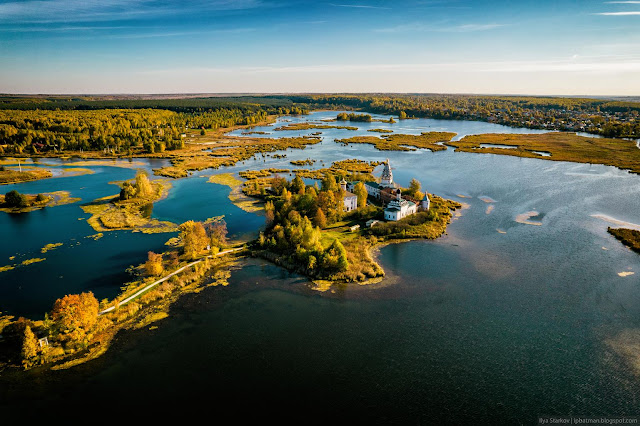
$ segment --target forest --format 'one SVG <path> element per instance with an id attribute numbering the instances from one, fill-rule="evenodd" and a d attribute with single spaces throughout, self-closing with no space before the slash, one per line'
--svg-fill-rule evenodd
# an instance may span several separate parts
<path id="1" fill-rule="evenodd" d="M 309 111 L 288 102 L 280 101 L 256 103 L 253 99 L 237 100 L 224 98 L 202 99 L 140 100 L 121 100 L 117 101 L 95 100 L 24 99 L 0 98 L 0 154 L 39 154 L 46 151 L 58 152 L 73 151 L 101 151 L 111 154 L 155 153 L 183 148 L 187 131 L 225 128 L 240 125 L 249 125 L 264 121 L 269 115 L 302 114 Z"/>
<path id="2" fill-rule="evenodd" d="M 43 152 L 88 151 L 101 151 L 111 154 L 156 153 L 183 148 L 187 132 L 254 124 L 264 121 L 269 115 L 305 114 L 314 109 L 355 110 L 396 115 L 401 119 L 424 117 L 438 119 L 477 120 L 518 127 L 591 133 L 614 138 L 640 138 L 640 103 L 598 99 L 555 97 L 389 94 L 338 95 L 287 95 L 189 98 L 181 99 L 150 99 L 94 97 L 28 97 L 8 96 L 0 97 L 0 154 L 39 154 Z M 369 114 L 341 113 L 336 119 L 340 121 L 373 121 Z"/>

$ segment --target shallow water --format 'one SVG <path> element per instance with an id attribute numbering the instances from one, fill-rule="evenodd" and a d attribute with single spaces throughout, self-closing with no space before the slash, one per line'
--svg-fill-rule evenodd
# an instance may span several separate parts
<path id="1" fill-rule="evenodd" d="M 447 151 L 380 152 L 368 145 L 341 146 L 332 140 L 366 133 L 369 124 L 356 123 L 362 131 L 323 130 L 323 142 L 303 150 L 287 150 L 285 159 L 259 158 L 219 172 L 275 167 L 290 168 L 289 160 L 315 158 L 314 168 L 329 166 L 332 161 L 349 158 L 391 161 L 395 180 L 406 186 L 415 176 L 428 192 L 463 202 L 467 206 L 441 239 L 388 245 L 379 250 L 379 259 L 388 275 L 382 283 L 371 286 L 346 286 L 322 295 L 309 290 L 304 279 L 260 260 L 248 260 L 231 274 L 230 285 L 183 298 L 172 308 L 170 317 L 157 324 L 159 328 L 123 334 L 104 357 L 73 370 L 43 375 L 37 386 L 8 392 L 11 398 L 40 396 L 42 407 L 55 407 L 72 395 L 83 400 L 121 405 L 122 400 L 151 405 L 162 399 L 198 411 L 213 404 L 238 418 L 274 416 L 290 420 L 415 424 L 448 422 L 484 424 L 535 423 L 538 415 L 634 415 L 640 412 L 640 376 L 626 356 L 610 344 L 626 332 L 640 330 L 640 258 L 605 232 L 611 222 L 640 224 L 640 177 L 612 167 L 483 154 Z M 225 213 L 235 233 L 259 228 L 261 217 L 236 211 L 227 199 L 228 189 L 196 176 L 176 181 L 170 197 L 156 204 L 153 214 L 166 220 L 200 219 Z M 77 205 L 54 208 L 28 215 L 22 232 L 3 215 L 0 227 L 18 244 L 39 249 L 44 243 L 60 241 L 60 223 L 69 227 L 69 237 L 93 232 L 78 220 Z M 406 120 L 402 133 L 450 129 L 461 134 L 497 132 L 504 126 L 454 121 L 420 129 L 421 120 Z M 71 287 L 72 280 L 56 287 L 35 278 L 21 298 L 0 299 L 0 307 L 19 310 L 43 291 L 49 299 Z M 152 247 L 155 236 L 122 232 L 97 241 L 96 253 L 117 258 L 124 240 L 129 251 L 137 238 Z M 518 216 L 534 211 L 536 226 L 515 221 Z M 336 112 L 322 112 L 306 118 L 314 120 L 336 116 Z M 114 172 L 105 167 L 103 173 L 132 176 L 133 170 Z M 45 233 L 34 243 L 21 236 L 38 234 Z M 7 275 L 0 275 L 2 289 L 8 285 Z M 110 186 L 96 183 L 105 195 Z M 62 248 L 46 254 L 63 256 Z M 288 117 L 283 120 L 301 121 L 306 117 Z M 371 128 L 396 125 L 370 123 Z M 77 289 L 88 284 L 78 279 Z M 285 136 L 286 131 L 265 136 Z"/>

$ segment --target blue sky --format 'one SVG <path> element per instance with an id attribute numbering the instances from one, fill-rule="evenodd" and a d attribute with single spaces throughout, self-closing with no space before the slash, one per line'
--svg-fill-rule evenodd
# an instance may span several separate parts
<path id="1" fill-rule="evenodd" d="M 310 2 L 295 0 L 41 0 L 0 1 L 0 93 L 124 93 L 285 92 L 402 92 L 591 95 L 640 95 L 640 1 L 568 1 L 446 0 L 370 1 L 342 0 Z"/>

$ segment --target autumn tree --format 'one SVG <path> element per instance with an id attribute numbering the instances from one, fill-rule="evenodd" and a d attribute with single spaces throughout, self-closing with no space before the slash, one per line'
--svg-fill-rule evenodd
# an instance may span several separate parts
<path id="1" fill-rule="evenodd" d="M 338 191 L 339 187 L 334 176 L 330 173 L 327 173 L 323 179 L 322 178 L 322 183 L 321 185 L 322 191 Z"/>
<path id="2" fill-rule="evenodd" d="M 27 207 L 28 203 L 26 196 L 22 194 L 15 190 L 12 190 L 5 194 L 5 204 L 10 207 Z"/>
<path id="3" fill-rule="evenodd" d="M 271 188 L 274 193 L 278 195 L 281 195 L 283 190 L 287 188 L 288 184 L 287 180 L 284 178 L 277 175 L 275 177 L 271 178 L 270 182 L 271 184 Z"/>
<path id="4" fill-rule="evenodd" d="M 137 196 L 142 197 L 150 197 L 153 193 L 153 188 L 147 174 L 145 170 L 139 170 L 136 176 L 135 181 L 135 185 L 137 192 Z"/>
<path id="5" fill-rule="evenodd" d="M 368 194 L 365 186 L 362 182 L 358 182 L 355 186 L 354 188 L 354 192 L 357 197 L 358 203 L 358 207 L 362 207 L 366 206 L 367 198 Z"/>
<path id="6" fill-rule="evenodd" d="M 183 247 L 184 253 L 187 258 L 193 258 L 203 251 L 210 242 L 202 222 L 195 222 L 190 220 L 184 223 L 179 226 L 180 233 L 180 237 L 183 243 Z"/>
<path id="7" fill-rule="evenodd" d="M 119 197 L 120 200 L 127 200 L 135 197 L 137 193 L 137 191 L 134 185 L 129 182 L 123 182 Z"/>
<path id="8" fill-rule="evenodd" d="M 296 176 L 291 182 L 290 187 L 290 191 L 293 193 L 300 194 L 304 194 L 306 187 L 306 186 L 303 180 L 297 175 Z"/>
<path id="9" fill-rule="evenodd" d="M 148 276 L 157 276 L 163 273 L 163 269 L 162 258 L 162 254 L 157 254 L 149 250 L 148 255 L 148 259 L 145 263 L 145 271 Z"/>
<path id="10" fill-rule="evenodd" d="M 314 225 L 321 229 L 325 228 L 327 225 L 327 221 L 322 209 L 318 208 L 314 217 Z"/>
<path id="11" fill-rule="evenodd" d="M 274 223 L 275 217 L 275 209 L 274 205 L 272 201 L 269 201 L 265 203 L 265 217 L 267 226 L 269 226 Z"/>
<path id="12" fill-rule="evenodd" d="M 413 194 L 420 191 L 421 189 L 421 184 L 417 179 L 413 178 L 410 183 L 409 188 L 410 193 Z"/>
<path id="13" fill-rule="evenodd" d="M 213 223 L 208 223 L 205 228 L 206 232 L 208 236 L 212 247 L 217 247 L 222 248 L 227 242 L 227 234 L 228 232 L 226 223 L 224 220 L 220 220 Z"/>
<path id="14" fill-rule="evenodd" d="M 335 239 L 331 246 L 326 250 L 323 256 L 323 267 L 328 270 L 345 271 L 347 270 L 349 265 L 348 263 L 346 251 L 344 247 L 338 239 Z"/>
<path id="15" fill-rule="evenodd" d="M 27 325 L 24 330 L 23 342 L 21 351 L 22 361 L 25 368 L 30 367 L 34 363 L 38 353 L 38 342 L 36 338 L 29 325 Z"/>
<path id="16" fill-rule="evenodd" d="M 61 341 L 67 341 L 73 343 L 84 342 L 88 334 L 97 321 L 99 310 L 99 304 L 92 292 L 64 296 L 62 299 L 55 300 L 51 316 L 55 328 Z"/>

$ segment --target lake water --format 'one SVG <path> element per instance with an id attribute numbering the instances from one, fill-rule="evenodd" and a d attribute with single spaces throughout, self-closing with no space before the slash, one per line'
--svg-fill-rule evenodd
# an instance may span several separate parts
<path id="1" fill-rule="evenodd" d="M 232 272 L 229 286 L 182 298 L 155 330 L 122 333 L 106 356 L 69 371 L 39 375 L 35 383 L 0 386 L 0 408 L 27 406 L 39 397 L 39 407 L 53 408 L 73 397 L 130 412 L 133 402 L 149 407 L 163 400 L 195 412 L 231 413 L 238 419 L 277 416 L 285 421 L 418 424 L 450 422 L 483 424 L 536 423 L 538 415 L 635 415 L 640 413 L 640 376 L 625 351 L 640 341 L 640 258 L 605 232 L 611 220 L 640 225 L 640 177 L 612 167 L 447 151 L 380 152 L 366 144 L 338 145 L 332 139 L 374 134 L 368 128 L 392 128 L 394 132 L 417 134 L 424 131 L 454 131 L 461 135 L 492 132 L 535 132 L 485 123 L 420 119 L 394 123 L 355 123 L 359 131 L 333 129 L 274 132 L 264 137 L 307 135 L 321 130 L 323 142 L 303 150 L 286 150 L 287 159 L 259 158 L 220 171 L 207 171 L 176 181 L 168 198 L 156 204 L 153 215 L 177 222 L 225 214 L 232 234 L 258 231 L 262 217 L 240 211 L 229 203 L 227 187 L 207 183 L 204 174 L 271 167 L 294 168 L 288 161 L 313 157 L 317 168 L 345 158 L 391 161 L 395 180 L 405 186 L 415 176 L 428 192 L 463 202 L 467 206 L 441 239 L 389 245 L 379 251 L 379 260 L 388 275 L 382 283 L 371 286 L 346 286 L 321 295 L 308 289 L 305 279 L 260 260 L 247 260 Z M 80 217 L 88 217 L 74 204 L 18 217 L 0 214 L 0 230 L 12 246 L 3 244 L 0 256 L 47 257 L 46 261 L 0 274 L 0 310 L 23 314 L 42 313 L 62 294 L 89 289 L 106 297 L 117 293 L 125 266 L 141 262 L 148 250 L 159 249 L 171 234 L 151 235 L 117 231 L 95 241 L 83 238 L 93 232 Z M 98 166 L 94 175 L 15 185 L 22 193 L 66 189 L 86 201 L 115 192 L 108 182 L 133 177 L 135 170 Z M 318 112 L 306 117 L 285 117 L 293 122 L 333 118 L 337 112 Z M 39 256 L 39 249 L 49 242 L 65 242 L 61 248 Z M 252 130 L 273 131 L 272 125 Z"/>

